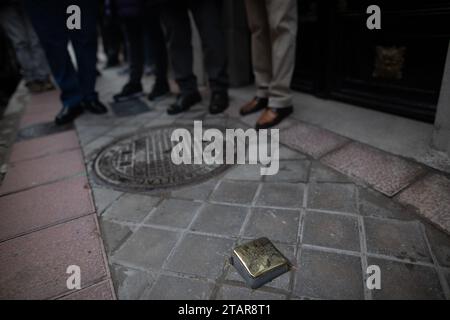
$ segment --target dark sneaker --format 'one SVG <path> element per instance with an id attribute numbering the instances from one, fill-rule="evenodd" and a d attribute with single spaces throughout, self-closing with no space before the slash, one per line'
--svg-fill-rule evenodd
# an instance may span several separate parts
<path id="1" fill-rule="evenodd" d="M 196 93 L 178 95 L 178 96 L 175 103 L 170 106 L 166 112 L 170 115 L 174 115 L 188 110 L 194 105 L 202 100 L 202 98 L 199 92 L 194 92 Z"/>
<path id="2" fill-rule="evenodd" d="M 161 83 L 162 84 L 156 83 L 154 86 L 152 90 L 148 96 L 148 100 L 153 101 L 166 95 L 169 93 L 170 93 L 170 88 L 167 82 L 165 81 Z"/>
<path id="3" fill-rule="evenodd" d="M 85 109 L 90 112 L 94 114 L 103 114 L 107 112 L 108 110 L 104 104 L 102 103 L 97 99 L 95 100 L 89 101 L 85 101 L 84 104 Z"/>
<path id="4" fill-rule="evenodd" d="M 211 97 L 210 105 L 209 106 L 209 110 L 211 114 L 216 114 L 221 113 L 228 108 L 229 104 L 229 97 L 227 92 L 214 92 Z"/>
<path id="5" fill-rule="evenodd" d="M 143 95 L 143 91 L 142 86 L 141 84 L 136 85 L 132 84 L 126 84 L 123 88 L 121 92 L 113 96 L 114 101 L 117 102 L 121 102 L 130 100 L 135 99 Z"/>
<path id="6" fill-rule="evenodd" d="M 56 115 L 55 120 L 55 124 L 58 125 L 63 125 L 71 122 L 76 118 L 83 113 L 84 109 L 83 107 L 84 107 L 82 103 L 78 104 L 78 105 L 70 107 L 63 107 L 60 112 Z"/>

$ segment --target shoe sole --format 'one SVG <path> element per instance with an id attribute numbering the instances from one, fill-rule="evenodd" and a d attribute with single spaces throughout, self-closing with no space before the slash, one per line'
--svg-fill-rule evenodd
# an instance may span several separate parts
<path id="1" fill-rule="evenodd" d="M 113 98 L 114 102 L 124 102 L 137 99 L 145 95 L 144 94 L 143 92 L 139 92 L 141 93 L 136 93 L 123 98 Z"/>

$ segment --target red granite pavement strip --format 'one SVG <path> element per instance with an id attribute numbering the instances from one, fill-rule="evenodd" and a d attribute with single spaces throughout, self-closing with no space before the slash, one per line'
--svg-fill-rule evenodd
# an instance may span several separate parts
<path id="1" fill-rule="evenodd" d="M 416 163 L 410 162 L 398 157 L 385 152 L 357 142 L 353 142 L 331 153 L 324 157 L 321 161 L 340 172 L 365 183 L 371 186 L 378 191 L 388 196 L 393 196 L 426 172 L 424 167 Z"/>
<path id="2" fill-rule="evenodd" d="M 69 276 L 66 272 L 69 265 L 76 265 L 80 267 L 81 273 L 81 286 L 85 287 L 108 277 L 108 273 L 104 261 L 102 241 L 97 226 L 95 214 L 83 217 L 10 240 L 0 243 L 0 299 L 44 299 L 61 295 L 68 292 L 66 282 Z"/>
<path id="3" fill-rule="evenodd" d="M 54 155 L 26 161 L 10 164 L 6 175 L 2 185 L 0 188 L 0 195 L 3 195 L 14 192 L 37 186 L 42 184 L 51 182 L 80 173 L 85 172 L 85 169 L 81 150 L 77 149 L 78 150 L 69 151 Z"/>
<path id="4" fill-rule="evenodd" d="M 450 233 L 450 179 L 438 174 L 430 174 L 415 183 L 400 193 L 396 198 L 401 203 L 406 206 L 410 207 L 431 221 L 440 228 Z"/>
<path id="5" fill-rule="evenodd" d="M 20 129 L 34 124 L 46 122 L 53 121 L 56 114 L 61 107 L 58 97 L 60 92 L 55 90 L 50 92 L 31 96 L 31 100 L 26 109 L 20 122 Z"/>
<path id="6" fill-rule="evenodd" d="M 311 156 L 316 159 L 320 158 L 331 151 L 341 147 L 349 141 L 347 138 L 340 136 L 329 131 L 315 126 L 303 123 L 298 124 L 280 132 L 280 142 L 290 147 L 298 150 Z"/>
<path id="7" fill-rule="evenodd" d="M 111 300 L 115 299 L 115 295 L 113 287 L 111 280 L 107 280 L 91 286 L 85 289 L 80 290 L 59 299 L 63 300 Z"/>
<path id="8" fill-rule="evenodd" d="M 16 193 L 6 196 L 0 198 L 0 241 L 52 225 L 95 212 L 95 208 L 89 192 L 88 182 L 86 177 L 76 177 L 51 184 L 36 187 L 26 191 Z"/>
<path id="9" fill-rule="evenodd" d="M 55 153 L 69 150 L 79 148 L 78 138 L 75 130 L 71 130 L 65 132 L 54 134 L 47 136 L 30 140 L 22 141 L 15 144 L 12 149 L 10 159 L 9 159 L 12 163 L 24 160 L 27 160 L 44 156 Z"/>

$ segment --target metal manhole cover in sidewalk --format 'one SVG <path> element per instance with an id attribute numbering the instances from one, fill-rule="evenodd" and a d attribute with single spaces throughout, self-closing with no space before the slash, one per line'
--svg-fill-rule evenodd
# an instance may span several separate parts
<path id="1" fill-rule="evenodd" d="M 95 158 L 93 164 L 94 173 L 101 181 L 116 189 L 124 191 L 151 191 L 157 189 L 168 188 L 201 182 L 221 173 L 226 169 L 229 165 L 211 164 L 183 164 L 177 165 L 172 162 L 171 157 L 172 148 L 179 142 L 171 142 L 171 134 L 179 126 L 162 126 L 164 127 L 149 128 L 133 135 L 121 138 L 104 148 Z M 193 128 L 185 126 L 192 134 Z"/>

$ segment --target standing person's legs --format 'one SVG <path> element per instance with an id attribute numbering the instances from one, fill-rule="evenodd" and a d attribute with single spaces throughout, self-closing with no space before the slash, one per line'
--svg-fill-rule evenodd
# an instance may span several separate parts
<path id="1" fill-rule="evenodd" d="M 170 90 L 167 77 L 168 69 L 168 55 L 163 31 L 162 29 L 159 10 L 155 7 L 151 11 L 148 16 L 149 23 L 148 28 L 148 32 L 149 40 L 153 53 L 155 65 L 155 83 L 151 92 L 148 96 L 149 100 L 153 100 L 169 92 Z"/>
<path id="2" fill-rule="evenodd" d="M 20 5 L 7 5 L 0 10 L 0 22 L 6 34 L 11 41 L 16 53 L 17 59 L 22 69 L 24 79 L 28 84 L 36 80 L 34 69 L 35 68 L 28 40 L 28 34 L 24 20 L 24 16 L 20 11 Z"/>
<path id="3" fill-rule="evenodd" d="M 63 2 L 43 1 L 26 0 L 25 2 L 27 11 L 46 54 L 53 76 L 61 91 L 61 99 L 64 107 L 70 108 L 79 106 L 83 98 L 83 94 L 80 87 L 78 77 L 73 65 L 67 49 L 68 41 L 68 37 L 65 18 L 66 16 L 66 8 Z"/>
<path id="4" fill-rule="evenodd" d="M 246 0 L 245 2 L 248 22 L 251 35 L 252 64 L 256 87 L 257 87 L 255 98 L 241 107 L 240 112 L 241 115 L 245 115 L 257 112 L 267 107 L 269 94 L 269 87 L 272 77 L 272 54 L 270 38 L 270 32 L 268 20 L 268 14 L 265 0 Z"/>
<path id="5" fill-rule="evenodd" d="M 122 89 L 122 91 L 114 96 L 114 101 L 124 101 L 136 98 L 142 95 L 142 85 L 141 81 L 143 74 L 144 63 L 143 22 L 140 17 L 133 18 L 123 18 L 122 22 L 128 44 L 129 58 L 129 78 L 127 83 Z"/>
<path id="6" fill-rule="evenodd" d="M 224 37 L 220 8 L 221 10 L 222 0 L 194 0 L 189 2 L 189 7 L 192 13 L 201 38 L 206 70 L 208 74 L 210 87 L 213 92 L 226 92 L 228 87 L 227 61 L 226 52 L 225 35 Z"/>
<path id="7" fill-rule="evenodd" d="M 187 7 L 185 3 L 176 3 L 168 5 L 163 5 L 161 11 L 161 15 L 166 31 L 166 38 L 168 43 L 169 55 L 174 73 L 175 73 L 175 79 L 180 88 L 181 95 L 184 95 L 198 92 L 196 77 L 193 72 L 193 59 L 192 36 L 190 21 Z"/>
<path id="8" fill-rule="evenodd" d="M 271 0 L 267 0 L 268 21 L 270 28 L 270 37 L 272 53 L 272 77 L 269 89 L 270 94 L 269 101 L 269 106 L 273 108 L 282 108 L 292 106 L 292 96 L 290 88 L 293 73 L 295 65 L 296 41 L 298 24 L 297 17 L 297 0 L 287 0 L 283 1 Z"/>

